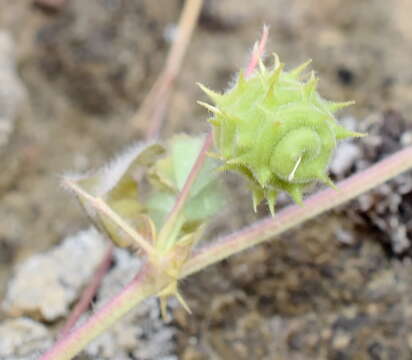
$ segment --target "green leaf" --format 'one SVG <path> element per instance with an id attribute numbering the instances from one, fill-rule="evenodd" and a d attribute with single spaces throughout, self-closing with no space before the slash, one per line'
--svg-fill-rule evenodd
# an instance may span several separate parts
<path id="1" fill-rule="evenodd" d="M 202 147 L 204 141 L 204 137 L 193 137 L 183 134 L 174 137 L 171 143 L 171 149 L 174 175 L 177 188 L 180 192 L 182 189 Z M 199 193 L 202 189 L 216 179 L 217 175 L 216 168 L 217 170 L 218 164 L 213 159 L 207 158 L 198 176 L 191 189 L 191 194 L 194 196 Z"/>
<path id="2" fill-rule="evenodd" d="M 158 229 L 162 226 L 167 214 L 172 210 L 178 195 L 182 189 L 203 145 L 204 137 L 193 137 L 186 135 L 175 135 L 169 142 L 170 156 L 159 160 L 154 166 L 151 171 L 150 177 L 154 190 L 148 199 L 147 204 L 148 211 L 155 224 Z M 223 195 L 217 180 L 217 171 L 218 163 L 213 159 L 209 158 L 205 161 L 204 166 L 198 175 L 191 189 L 190 194 L 183 211 L 183 215 L 185 220 L 182 226 L 183 232 L 195 231 L 207 218 L 214 215 L 223 205 Z"/>

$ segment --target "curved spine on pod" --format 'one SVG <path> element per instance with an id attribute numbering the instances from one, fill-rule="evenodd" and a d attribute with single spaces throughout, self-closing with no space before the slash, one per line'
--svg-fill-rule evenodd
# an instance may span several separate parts
<path id="1" fill-rule="evenodd" d="M 212 101 L 213 105 L 202 102 L 197 102 L 208 109 L 213 115 L 209 120 L 213 127 L 213 135 L 219 158 L 224 162 L 222 168 L 239 172 L 247 178 L 253 195 L 253 205 L 255 212 L 257 206 L 263 199 L 267 200 L 270 210 L 273 216 L 277 196 L 280 191 L 286 191 L 296 203 L 301 203 L 304 190 L 310 185 L 319 181 L 330 186 L 334 186 L 326 173 L 338 141 L 350 137 L 359 137 L 365 135 L 350 131 L 339 125 L 332 113 L 354 103 L 350 102 L 337 103 L 325 100 L 317 92 L 318 79 L 312 71 L 307 81 L 301 81 L 301 75 L 310 62 L 309 61 L 288 72 L 284 70 L 284 64 L 280 63 L 278 56 L 274 53 L 275 63 L 272 69 L 267 69 L 261 61 L 257 70 L 248 79 L 240 72 L 233 87 L 222 95 L 199 84 L 201 88 Z"/>

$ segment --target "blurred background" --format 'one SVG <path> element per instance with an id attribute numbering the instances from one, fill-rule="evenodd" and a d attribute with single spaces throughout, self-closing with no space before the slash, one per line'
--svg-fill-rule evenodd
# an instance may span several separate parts
<path id="1" fill-rule="evenodd" d="M 61 311 L 50 316 L 38 307 L 22 306 L 12 288 L 18 277 L 19 267 L 37 254 L 49 251 L 90 224 L 77 204 L 59 185 L 59 175 L 69 170 L 77 172 L 97 167 L 133 141 L 143 139 L 151 123 L 137 120 L 134 115 L 164 67 L 168 52 L 179 30 L 177 24 L 184 2 L 179 0 L 2 0 L 0 15 L 0 247 L 0 296 L 7 304 L 0 308 L 0 359 L 28 359 L 48 345 L 86 283 L 86 278 L 79 281 Z M 404 175 L 378 189 L 283 236 L 279 240 L 245 252 L 184 281 L 182 288 L 194 315 L 188 315 L 181 307 L 171 304 L 172 322 L 164 325 L 158 318 L 156 302 L 150 303 L 144 311 L 130 318 L 120 331 L 79 357 L 93 359 L 410 359 L 412 352 L 412 205 L 412 178 Z M 371 133 L 367 139 L 343 144 L 332 167 L 332 175 L 336 181 L 411 143 L 412 79 L 412 2 L 408 0 L 253 0 L 204 0 L 198 23 L 171 93 L 160 135 L 164 139 L 176 132 L 199 134 L 207 130 L 206 113 L 195 101 L 205 97 L 194 83 L 200 82 L 214 89 L 225 90 L 236 72 L 246 65 L 254 42 L 259 38 L 263 23 L 271 27 L 267 54 L 276 51 L 289 69 L 309 59 L 320 78 L 319 91 L 326 98 L 337 101 L 355 100 L 357 104 L 339 113 L 338 118 L 348 127 Z M 229 205 L 223 210 L 225 222 L 216 220 L 209 233 L 229 232 L 267 214 L 265 207 L 253 215 L 248 192 L 235 176 L 226 176 L 231 185 Z M 51 271 L 31 271 L 32 279 L 21 280 L 23 289 L 31 281 L 40 292 L 53 296 L 43 280 Z M 24 301 L 42 303 L 27 291 Z M 96 264 L 104 252 L 95 250 Z M 168 349 L 160 354 L 153 349 L 163 346 Z"/>

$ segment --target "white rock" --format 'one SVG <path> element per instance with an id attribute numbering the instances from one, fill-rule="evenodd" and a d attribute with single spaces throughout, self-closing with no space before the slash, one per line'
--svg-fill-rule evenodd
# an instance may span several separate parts
<path id="1" fill-rule="evenodd" d="M 358 131 L 357 129 L 359 126 L 359 122 L 355 117 L 351 116 L 345 116 L 339 120 L 340 125 L 349 130 L 354 131 Z"/>
<path id="2" fill-rule="evenodd" d="M 52 320 L 68 313 L 69 305 L 80 295 L 81 289 L 90 279 L 91 274 L 105 252 L 106 246 L 103 239 L 94 228 L 67 238 L 62 244 L 45 253 L 32 256 L 18 267 L 15 276 L 9 284 L 3 306 L 9 313 L 20 314 L 40 314 L 43 319 Z M 177 360 L 175 336 L 176 328 L 163 322 L 161 318 L 157 299 L 152 297 L 142 303 L 86 347 L 85 354 L 94 359 L 130 359 L 130 354 L 139 359 L 152 360 Z M 138 272 L 143 262 L 138 256 L 123 249 L 115 249 L 114 254 L 115 265 L 105 277 L 97 295 L 97 302 L 93 307 L 95 311 L 123 288 Z M 11 357 L 5 357 L 0 351 L 0 360 L 29 360 L 38 358 L 39 353 L 50 346 L 49 336 L 42 344 L 36 343 L 31 347 L 38 355 L 31 357 L 19 357 L 21 353 L 10 345 L 14 338 L 9 336 L 3 339 L 0 331 L 0 346 L 7 350 Z M 46 332 L 45 327 L 38 337 L 45 339 Z M 82 317 L 81 321 L 90 316 L 90 312 Z M 171 302 L 171 306 L 177 306 L 176 302 Z M 31 339 L 23 335 L 23 339 Z M 33 320 L 26 320 L 36 324 Z"/>
<path id="3" fill-rule="evenodd" d="M 67 314 L 71 304 L 78 296 L 81 289 L 90 279 L 96 267 L 102 258 L 107 245 L 102 237 L 93 227 L 88 230 L 82 231 L 65 239 L 62 244 L 44 253 L 32 256 L 17 267 L 16 274 L 9 283 L 5 298 L 1 307 L 8 313 L 14 315 L 25 315 L 29 314 L 39 316 L 43 319 L 51 321 Z"/>
<path id="4" fill-rule="evenodd" d="M 4 360 L 21 359 L 36 359 L 41 352 L 51 345 L 51 338 L 46 327 L 39 323 L 27 318 L 6 320 L 0 324 L 0 359 Z"/>
<path id="5" fill-rule="evenodd" d="M 343 142 L 338 145 L 336 152 L 331 164 L 330 169 L 334 174 L 338 175 L 342 175 L 350 169 L 350 168 L 360 156 L 361 154 L 360 150 L 358 146 L 350 142 Z"/>

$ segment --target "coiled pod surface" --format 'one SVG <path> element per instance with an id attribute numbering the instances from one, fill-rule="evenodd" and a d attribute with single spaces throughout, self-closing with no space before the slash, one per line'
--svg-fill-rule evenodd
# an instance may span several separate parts
<path id="1" fill-rule="evenodd" d="M 253 195 L 254 210 L 265 197 L 273 215 L 277 194 L 282 191 L 286 191 L 296 203 L 301 203 L 304 189 L 318 181 L 334 186 L 326 173 L 338 140 L 364 135 L 347 130 L 339 125 L 334 116 L 335 111 L 353 103 L 351 102 L 338 103 L 324 100 L 316 90 L 318 79 L 312 72 L 308 80 L 303 81 L 299 78 L 310 61 L 287 73 L 275 54 L 275 66 L 268 70 L 261 61 L 259 67 L 248 79 L 240 72 L 233 87 L 224 94 L 217 93 L 199 84 L 214 104 L 199 103 L 214 114 L 209 120 L 213 127 L 214 139 L 218 152 L 217 156 L 224 161 L 223 169 L 234 170 L 244 175 L 248 178 Z"/>

